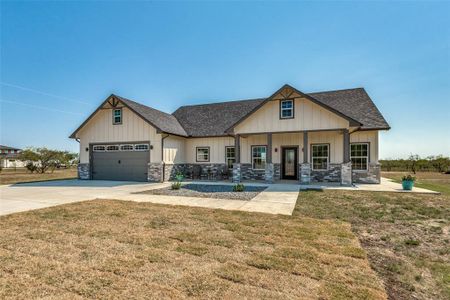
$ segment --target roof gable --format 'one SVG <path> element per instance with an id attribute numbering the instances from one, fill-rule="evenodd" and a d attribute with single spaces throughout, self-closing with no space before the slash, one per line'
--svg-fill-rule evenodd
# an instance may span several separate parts
<path id="1" fill-rule="evenodd" d="M 100 105 L 76 130 L 70 135 L 70 138 L 75 138 L 77 132 L 83 128 L 96 114 L 101 108 L 108 104 L 113 108 L 117 106 L 119 102 L 136 114 L 149 124 L 154 127 L 160 132 L 183 136 L 187 136 L 185 131 L 178 121 L 174 116 L 141 104 L 125 98 L 112 94 L 105 100 Z"/>

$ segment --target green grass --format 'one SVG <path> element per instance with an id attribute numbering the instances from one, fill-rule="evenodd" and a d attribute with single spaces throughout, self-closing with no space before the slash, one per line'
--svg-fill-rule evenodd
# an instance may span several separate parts
<path id="1" fill-rule="evenodd" d="M 357 235 L 373 267 L 384 280 L 386 285 L 389 296 L 393 299 L 450 299 L 450 241 L 448 237 L 448 232 L 450 228 L 450 197 L 446 195 L 359 192 L 339 191 L 331 191 L 317 192 L 309 191 L 300 193 L 294 215 L 308 217 L 324 219 L 333 219 L 351 223 L 353 232 Z"/>
<path id="2" fill-rule="evenodd" d="M 450 196 L 450 174 L 445 174 L 433 172 L 417 172 L 417 174 L 411 174 L 417 178 L 414 184 L 415 187 L 427 189 L 439 192 L 445 195 Z M 407 172 L 382 172 L 382 176 L 388 178 L 392 179 L 394 182 L 401 183 L 401 179 L 403 175 L 410 174 Z"/>

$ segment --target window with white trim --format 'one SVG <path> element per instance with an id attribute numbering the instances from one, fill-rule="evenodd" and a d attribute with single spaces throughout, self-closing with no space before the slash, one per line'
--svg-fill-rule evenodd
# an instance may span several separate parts
<path id="1" fill-rule="evenodd" d="M 235 151 L 235 147 L 230 146 L 225 148 L 225 161 L 228 168 L 233 168 L 233 164 L 236 162 Z"/>
<path id="2" fill-rule="evenodd" d="M 284 100 L 280 101 L 280 117 L 281 119 L 285 119 L 294 118 L 294 101 L 292 100 Z"/>
<path id="3" fill-rule="evenodd" d="M 264 170 L 266 165 L 266 157 L 267 147 L 265 146 L 253 146 L 251 147 L 252 157 L 252 169 L 257 170 Z"/>
<path id="4" fill-rule="evenodd" d="M 96 152 L 104 152 L 106 149 L 107 148 L 103 145 L 97 145 L 93 146 L 93 151 Z"/>
<path id="5" fill-rule="evenodd" d="M 329 159 L 329 145 L 327 144 L 313 144 L 312 147 L 312 169 L 315 170 L 326 170 L 328 169 Z"/>
<path id="6" fill-rule="evenodd" d="M 119 151 L 119 146 L 117 145 L 109 145 L 106 147 L 106 151 Z"/>
<path id="7" fill-rule="evenodd" d="M 121 108 L 119 109 L 113 109 L 113 125 L 122 124 L 122 110 Z"/>
<path id="8" fill-rule="evenodd" d="M 210 148 L 208 147 L 197 147 L 196 150 L 196 161 L 199 162 L 209 162 L 210 158 Z"/>
<path id="9" fill-rule="evenodd" d="M 350 157 L 352 164 L 352 169 L 355 170 L 366 170 L 368 169 L 369 153 L 369 144 L 367 143 L 351 143 L 350 148 Z"/>
<path id="10" fill-rule="evenodd" d="M 125 145 L 121 145 L 120 148 L 121 151 L 132 151 L 134 150 L 134 146 L 131 144 L 123 144 Z"/>
<path id="11" fill-rule="evenodd" d="M 136 152 L 137 151 L 148 151 L 149 149 L 149 145 L 147 144 L 136 144 L 134 148 Z"/>

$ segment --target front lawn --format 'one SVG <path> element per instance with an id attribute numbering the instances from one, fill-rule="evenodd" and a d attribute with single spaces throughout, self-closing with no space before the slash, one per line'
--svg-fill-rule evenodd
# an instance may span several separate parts
<path id="1" fill-rule="evenodd" d="M 16 170 L 12 169 L 3 169 L 0 173 L 0 184 L 11 184 L 27 182 L 44 181 L 49 180 L 68 179 L 72 179 L 77 178 L 77 168 L 59 169 L 54 170 L 54 172 L 49 171 L 43 174 L 39 173 L 31 173 L 24 168 L 17 168 Z"/>
<path id="2" fill-rule="evenodd" d="M 301 216 L 299 207 L 294 217 L 209 209 L 107 200 L 94 200 L 0 217 L 0 298 L 41 298 L 49 296 L 53 298 L 181 298 L 185 297 L 222 299 L 241 298 L 291 299 L 295 298 L 350 299 L 384 299 L 386 295 L 381 281 L 370 267 L 364 250 L 351 230 L 350 224 L 339 220 L 322 220 Z"/>
<path id="3" fill-rule="evenodd" d="M 368 257 L 371 265 L 385 282 L 386 288 L 390 299 L 450 299 L 450 197 L 446 195 L 412 194 L 395 193 L 335 191 L 315 192 L 301 192 L 293 215 L 298 218 L 305 216 L 320 219 L 339 220 L 351 223 L 353 232 L 357 235 L 363 247 L 368 253 Z"/>

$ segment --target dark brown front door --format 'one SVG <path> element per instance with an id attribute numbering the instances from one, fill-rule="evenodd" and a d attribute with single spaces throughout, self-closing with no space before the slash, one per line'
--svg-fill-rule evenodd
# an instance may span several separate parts
<path id="1" fill-rule="evenodd" d="M 298 148 L 296 147 L 283 147 L 282 150 L 282 154 L 281 173 L 282 179 L 297 179 L 297 158 Z"/>

